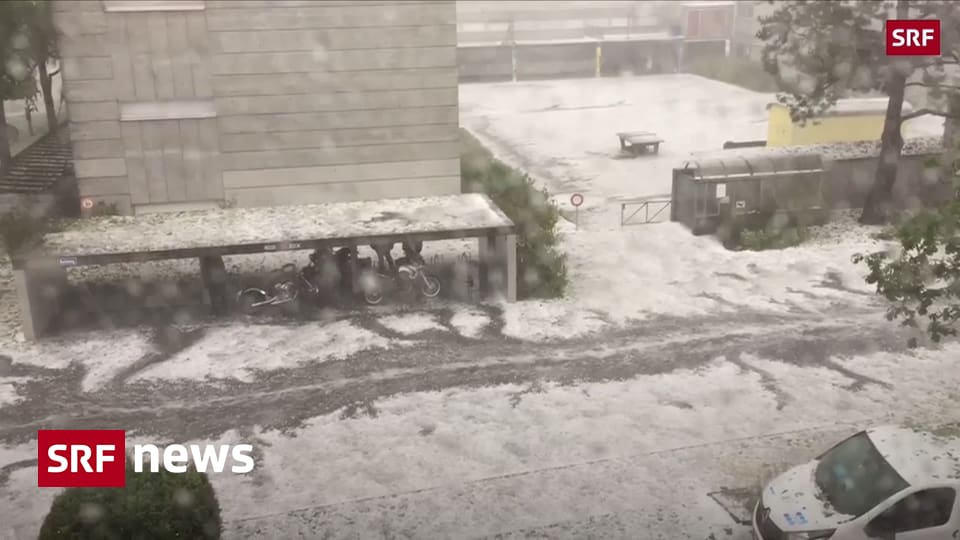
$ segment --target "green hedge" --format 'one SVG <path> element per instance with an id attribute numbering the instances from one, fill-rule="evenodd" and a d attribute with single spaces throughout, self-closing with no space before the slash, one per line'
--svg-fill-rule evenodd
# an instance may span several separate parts
<path id="1" fill-rule="evenodd" d="M 518 227 L 518 297 L 523 298 L 537 297 L 546 298 L 563 296 L 567 283 L 567 274 L 565 257 L 558 249 L 557 223 L 561 219 L 558 208 L 551 203 L 548 192 L 544 189 L 537 189 L 529 177 L 509 167 L 497 159 L 475 138 L 465 130 L 461 129 L 461 179 L 463 192 L 485 192 Z"/>
<path id="2" fill-rule="evenodd" d="M 164 471 L 135 473 L 131 466 L 127 471 L 127 485 L 123 488 L 69 488 L 56 497 L 51 508 L 42 525 L 38 540 L 70 539 L 75 540 L 165 540 L 171 539 L 212 540 L 220 539 L 223 528 L 219 504 L 207 476 L 194 470 L 179 474 Z"/>

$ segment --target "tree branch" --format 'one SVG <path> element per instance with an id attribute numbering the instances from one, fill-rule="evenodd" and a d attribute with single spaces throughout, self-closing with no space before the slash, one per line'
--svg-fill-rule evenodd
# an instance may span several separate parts
<path id="1" fill-rule="evenodd" d="M 950 114 L 946 112 L 929 109 L 920 109 L 914 112 L 901 116 L 901 122 L 903 122 L 915 118 L 927 115 L 939 116 L 939 117 L 955 119 L 960 119 L 960 116 Z"/>
<path id="2" fill-rule="evenodd" d="M 906 82 L 905 87 L 915 86 L 930 88 L 936 88 L 952 90 L 956 90 L 960 91 L 960 85 L 940 84 L 936 83 L 932 84 L 928 84 L 920 81 L 915 81 L 911 82 Z"/>

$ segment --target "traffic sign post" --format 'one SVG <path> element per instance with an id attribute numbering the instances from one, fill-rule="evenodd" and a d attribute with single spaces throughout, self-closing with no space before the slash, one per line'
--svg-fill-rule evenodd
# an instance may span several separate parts
<path id="1" fill-rule="evenodd" d="M 575 224 L 577 231 L 579 228 L 579 207 L 584 203 L 584 198 L 582 194 L 578 193 L 571 194 L 570 200 L 571 204 L 575 207 Z"/>

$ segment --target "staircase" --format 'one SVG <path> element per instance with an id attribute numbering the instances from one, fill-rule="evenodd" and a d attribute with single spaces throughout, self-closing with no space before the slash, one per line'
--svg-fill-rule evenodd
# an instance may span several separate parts
<path id="1" fill-rule="evenodd" d="M 0 179 L 0 193 L 40 194 L 52 190 L 63 177 L 72 174 L 72 157 L 67 130 L 64 126 L 57 134 L 46 135 L 13 157 L 9 169 Z"/>

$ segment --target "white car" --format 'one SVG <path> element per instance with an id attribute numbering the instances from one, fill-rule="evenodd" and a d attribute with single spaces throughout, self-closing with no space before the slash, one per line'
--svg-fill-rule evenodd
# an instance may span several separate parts
<path id="1" fill-rule="evenodd" d="M 860 432 L 835 446 L 813 461 L 796 467 L 777 477 L 765 487 L 753 513 L 753 531 L 755 538 L 765 540 L 805 540 L 820 539 L 843 540 L 960 540 L 960 438 L 901 427 L 879 427 Z"/>

